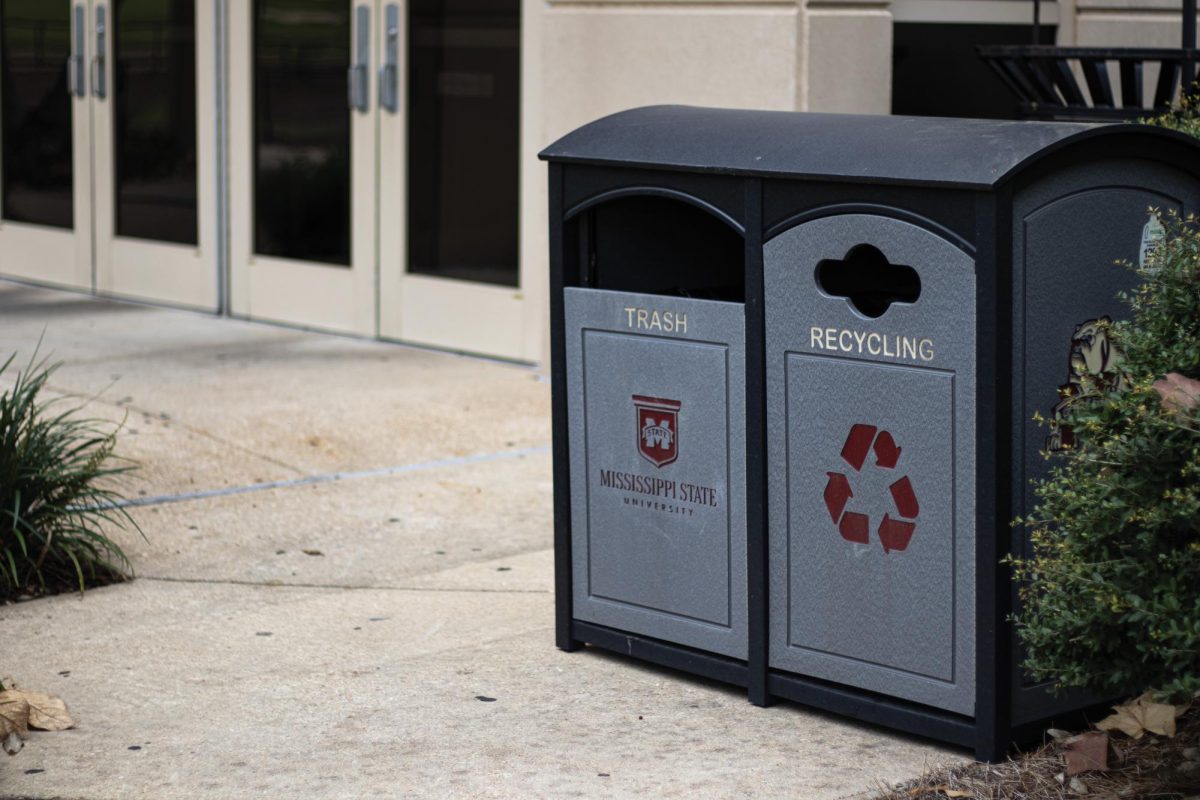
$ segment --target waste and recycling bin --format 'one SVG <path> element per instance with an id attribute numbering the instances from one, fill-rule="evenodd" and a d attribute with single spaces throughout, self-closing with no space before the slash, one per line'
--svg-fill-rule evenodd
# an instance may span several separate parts
<path id="1" fill-rule="evenodd" d="M 1161 234 L 1150 209 L 1200 210 L 1200 147 L 1189 137 L 1152 127 L 760 112 L 665 106 L 626 111 L 583 126 L 541 153 L 549 163 L 557 636 L 563 650 L 589 644 L 746 687 L 755 704 L 781 697 L 973 748 L 981 758 L 1000 758 L 1013 740 L 1100 699 L 1075 695 L 1053 697 L 1020 670 L 1020 649 L 1007 618 L 1018 598 L 1002 556 L 1029 550 L 1026 534 L 1009 523 L 1032 510 L 1031 481 L 1047 469 L 1042 453 L 1068 447 L 1071 431 L 1039 427 L 1034 412 L 1052 419 L 1088 371 L 1118 373 L 1119 354 L 1105 338 L 1105 321 L 1123 313 L 1115 295 L 1135 279 L 1114 260 L 1137 261 Z"/>

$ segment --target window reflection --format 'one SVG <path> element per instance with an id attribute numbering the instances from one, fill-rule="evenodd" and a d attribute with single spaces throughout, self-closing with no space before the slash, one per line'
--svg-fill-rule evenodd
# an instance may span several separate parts
<path id="1" fill-rule="evenodd" d="M 65 63 L 70 53 L 70 4 L 43 0 L 3 0 L 0 4 L 0 135 L 3 139 L 2 160 L 3 217 L 7 220 L 73 228 L 73 167 L 71 99 L 67 92 Z"/>
<path id="2" fill-rule="evenodd" d="M 347 107 L 347 66 L 350 60 L 350 4 L 343 0 L 256 0 L 254 59 L 255 253 L 342 265 L 350 264 L 350 119 Z"/>
<path id="3" fill-rule="evenodd" d="M 410 272 L 517 286 L 519 123 L 519 0 L 410 0 L 408 208 L 409 266 Z"/>
<path id="4" fill-rule="evenodd" d="M 194 0 L 116 0 L 112 27 L 114 140 L 116 199 L 116 231 L 118 235 L 195 245 L 197 240 L 197 165 Z"/>

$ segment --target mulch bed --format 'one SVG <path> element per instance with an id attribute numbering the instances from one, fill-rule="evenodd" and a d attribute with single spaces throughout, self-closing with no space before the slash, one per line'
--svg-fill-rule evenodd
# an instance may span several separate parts
<path id="1" fill-rule="evenodd" d="M 1109 736 L 1108 771 L 1087 771 L 1074 776 L 1067 776 L 1064 756 L 1065 740 L 1053 740 L 1038 750 L 1022 755 L 1002 764 L 972 764 L 934 770 L 915 780 L 883 791 L 873 800 L 944 800 L 948 798 L 964 798 L 970 800 L 1075 800 L 1082 797 L 1094 800 L 1200 800 L 1200 708 L 1195 706 L 1177 720 L 1176 737 L 1168 738 L 1146 733 L 1137 741 L 1117 732 Z"/>

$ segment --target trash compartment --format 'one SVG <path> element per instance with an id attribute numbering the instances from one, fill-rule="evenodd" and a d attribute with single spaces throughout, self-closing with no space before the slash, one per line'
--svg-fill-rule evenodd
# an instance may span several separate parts
<path id="1" fill-rule="evenodd" d="M 1114 261 L 1137 261 L 1157 240 L 1152 209 L 1200 212 L 1200 141 L 1151 126 L 819 114 L 660 106 L 621 112 L 585 125 L 549 147 L 551 374 L 553 385 L 557 644 L 567 652 L 589 645 L 744 686 L 755 705 L 785 699 L 975 749 L 978 758 L 1001 759 L 1013 741 L 1029 742 L 1109 698 L 1051 694 L 1022 669 L 1023 655 L 1010 619 L 1021 603 L 1004 557 L 1031 552 L 1028 534 L 1011 523 L 1035 510 L 1031 482 L 1045 475 L 1074 432 L 1040 426 L 1081 390 L 1084 369 L 1119 374 L 1121 357 L 1105 336 L 1106 325 L 1126 312 L 1116 296 L 1136 279 Z M 702 516 L 696 498 L 718 499 Z"/>
<path id="2" fill-rule="evenodd" d="M 744 318 L 742 304 L 575 288 L 566 290 L 566 309 L 574 603 L 576 618 L 739 659 L 746 659 L 744 344 Z"/>

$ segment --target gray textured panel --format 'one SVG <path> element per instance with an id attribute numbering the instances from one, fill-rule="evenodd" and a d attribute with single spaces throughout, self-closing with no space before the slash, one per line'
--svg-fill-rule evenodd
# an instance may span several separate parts
<path id="1" fill-rule="evenodd" d="M 936 235 L 908 223 L 873 215 L 840 215 L 804 223 L 774 238 L 764 247 L 767 335 L 771 667 L 843 683 L 965 714 L 974 712 L 974 265 L 971 257 Z M 913 267 L 921 279 L 921 296 L 912 304 L 895 303 L 876 320 L 862 315 L 843 298 L 827 295 L 817 286 L 816 269 L 821 260 L 842 260 L 860 243 L 877 247 L 891 263 Z"/>
<path id="2" fill-rule="evenodd" d="M 574 612 L 577 618 L 733 657 L 747 657 L 746 618 L 744 356 L 744 313 L 738 304 L 595 290 L 567 289 L 566 314 L 571 475 Z"/>
<path id="3" fill-rule="evenodd" d="M 791 607 L 787 641 L 791 647 L 836 655 L 946 681 L 954 680 L 954 620 L 953 439 L 951 435 L 930 436 L 928 431 L 941 431 L 953 416 L 953 373 L 791 353 L 785 362 L 788 405 L 799 412 L 788 416 L 787 446 L 796 468 L 789 470 L 788 562 L 790 566 L 789 585 L 802 588 L 803 602 Z M 853 426 L 865 422 L 887 430 L 901 449 L 899 460 L 893 468 L 878 467 L 873 453 L 857 469 L 839 454 Z M 899 515 L 889 488 L 906 477 L 917 501 L 916 527 L 904 550 L 885 551 L 876 526 Z M 853 493 L 842 510 L 864 514 L 870 521 L 870 542 L 859 544 L 831 534 L 837 527 L 823 497 L 831 483 L 835 491 L 843 477 Z M 880 434 L 862 427 L 863 441 L 872 443 Z"/>
<path id="4" fill-rule="evenodd" d="M 1127 316 L 1127 308 L 1116 297 L 1117 292 L 1134 286 L 1137 277 L 1114 263 L 1118 259 L 1136 262 L 1149 206 L 1196 211 L 1200 206 L 1200 186 L 1187 174 L 1145 161 L 1113 161 L 1085 165 L 1062 171 L 1025 189 L 1014 199 L 1014 327 L 1019 343 L 1013 354 L 1014 402 L 1014 515 L 1031 513 L 1035 499 L 1030 481 L 1044 476 L 1050 465 L 1039 452 L 1047 445 L 1047 429 L 1032 421 L 1035 411 L 1050 418 L 1061 386 L 1067 383 L 1076 326 L 1105 315 L 1118 319 Z M 1052 709 L 1088 703 L 1086 697 L 1052 697 L 1017 670 L 1014 691 L 1014 723 L 1035 719 Z M 1015 547 L 1029 555 L 1029 544 L 1019 529 Z"/>

